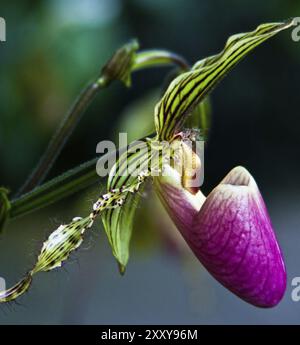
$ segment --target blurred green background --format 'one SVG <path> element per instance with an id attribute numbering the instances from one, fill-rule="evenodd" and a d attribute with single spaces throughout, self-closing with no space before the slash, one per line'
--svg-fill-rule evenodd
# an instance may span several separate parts
<path id="1" fill-rule="evenodd" d="M 83 246 L 62 270 L 36 276 L 31 291 L 20 299 L 20 303 L 0 307 L 0 324 L 60 323 L 67 324 L 92 323 L 169 323 L 300 323 L 300 305 L 291 300 L 291 278 L 300 275 L 300 195 L 300 120 L 298 102 L 300 67 L 300 42 L 293 42 L 290 31 L 282 33 L 266 43 L 243 61 L 212 93 L 213 120 L 205 157 L 205 177 L 204 190 L 207 194 L 231 168 L 238 164 L 246 166 L 255 177 L 265 198 L 286 259 L 288 274 L 288 288 L 283 302 L 273 310 L 261 310 L 248 305 L 220 286 L 201 266 L 186 247 L 150 191 L 146 192 L 138 212 L 129 266 L 125 277 L 120 277 L 101 224 L 97 224 Z M 0 15 L 7 20 L 7 42 L 0 44 L 0 184 L 16 191 L 22 184 L 41 155 L 58 123 L 80 90 L 99 72 L 101 67 L 116 49 L 132 37 L 138 38 L 143 49 L 164 48 L 180 53 L 191 62 L 220 51 L 229 35 L 253 29 L 261 23 L 281 20 L 300 15 L 300 3 L 296 1 L 178 0 L 93 0 L 11 1 L 1 0 Z M 151 127 L 153 108 L 158 99 L 161 87 L 170 69 L 156 69 L 137 73 L 133 77 L 133 87 L 127 90 L 118 82 L 100 94 L 89 108 L 51 173 L 52 177 L 95 156 L 96 144 L 102 140 L 115 139 L 119 131 L 128 131 L 131 138 L 139 137 L 141 131 Z M 0 275 L 6 279 L 8 285 L 15 283 L 32 265 L 47 234 L 62 222 L 66 222 L 76 215 L 85 215 L 102 188 L 101 184 L 45 209 L 10 223 L 0 240 Z"/>

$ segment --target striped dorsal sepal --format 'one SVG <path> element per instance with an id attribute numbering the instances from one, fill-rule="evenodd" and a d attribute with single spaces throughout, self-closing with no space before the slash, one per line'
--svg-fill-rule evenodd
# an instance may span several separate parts
<path id="1" fill-rule="evenodd" d="M 219 54 L 203 59 L 196 63 L 190 71 L 182 74 L 172 81 L 164 95 L 155 108 L 155 124 L 158 137 L 159 140 L 171 140 L 176 133 L 181 130 L 186 118 L 192 111 L 230 70 L 250 52 L 256 47 L 281 31 L 294 25 L 294 20 L 290 20 L 284 23 L 275 23 L 263 24 L 259 26 L 252 32 L 237 34 L 230 37 L 227 42 L 224 48 Z"/>

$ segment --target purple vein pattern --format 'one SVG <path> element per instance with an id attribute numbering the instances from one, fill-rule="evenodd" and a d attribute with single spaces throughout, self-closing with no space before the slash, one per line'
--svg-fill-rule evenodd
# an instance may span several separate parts
<path id="1" fill-rule="evenodd" d="M 263 307 L 272 307 L 278 304 L 284 294 L 286 286 L 286 272 L 281 252 L 263 199 L 253 178 L 245 168 L 236 166 L 204 200 L 198 208 L 187 197 L 188 192 L 171 184 L 160 182 L 158 192 L 170 215 L 193 252 L 210 273 L 224 286 L 244 300 L 256 306 Z"/>

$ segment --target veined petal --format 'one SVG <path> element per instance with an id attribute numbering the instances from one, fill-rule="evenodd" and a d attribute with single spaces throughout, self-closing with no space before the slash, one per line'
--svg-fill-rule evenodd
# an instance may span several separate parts
<path id="1" fill-rule="evenodd" d="M 158 137 L 158 140 L 171 140 L 176 133 L 181 130 L 187 116 L 194 108 L 197 104 L 201 102 L 204 98 L 213 88 L 237 63 L 257 46 L 269 38 L 281 31 L 294 25 L 294 20 L 290 20 L 284 23 L 273 23 L 263 24 L 257 27 L 255 31 L 247 33 L 237 34 L 229 38 L 222 52 L 216 55 L 207 58 L 200 61 L 195 64 L 191 71 L 182 74 L 172 81 L 163 97 L 156 106 L 155 111 L 155 124 Z"/>
<path id="2" fill-rule="evenodd" d="M 201 262 L 207 269 L 219 282 L 241 298 L 254 305 L 262 307 L 272 307 L 279 303 L 285 291 L 286 285 L 286 272 L 281 252 L 265 205 L 254 179 L 244 167 L 235 167 L 209 195 L 198 212 L 194 210 L 193 214 L 184 213 L 178 203 L 172 201 L 175 194 L 183 193 L 179 188 L 170 192 L 170 184 L 164 186 L 164 193 L 160 193 L 172 218 L 190 247 Z M 184 218 L 192 215 L 192 220 Z M 189 198 L 184 197 L 186 204 Z M 191 204 L 185 209 L 190 210 Z"/>
<path id="3" fill-rule="evenodd" d="M 0 292 L 0 303 L 9 302 L 14 300 L 26 292 L 29 288 L 34 274 L 44 271 L 49 271 L 61 266 L 69 257 L 72 252 L 73 252 L 81 245 L 85 231 L 92 226 L 93 222 L 90 216 L 85 218 L 77 217 L 73 219 L 71 223 L 64 225 L 60 225 L 49 237 L 44 243 L 35 265 L 25 276 L 25 277 L 12 287 L 6 290 Z"/>
<path id="4" fill-rule="evenodd" d="M 132 143 L 129 149 L 121 155 L 119 159 L 113 167 L 110 172 L 107 189 L 110 192 L 120 191 L 121 197 L 116 207 L 109 208 L 103 211 L 101 215 L 102 221 L 112 249 L 113 254 L 118 261 L 121 273 L 124 273 L 129 257 L 129 248 L 133 225 L 133 220 L 140 197 L 137 191 L 141 191 L 145 176 L 143 175 L 144 171 L 148 172 L 150 159 L 149 148 L 146 140 Z"/>

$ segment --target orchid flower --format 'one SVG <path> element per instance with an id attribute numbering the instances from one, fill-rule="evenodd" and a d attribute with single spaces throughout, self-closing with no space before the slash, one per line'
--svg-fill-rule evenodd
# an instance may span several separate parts
<path id="1" fill-rule="evenodd" d="M 231 36 L 220 53 L 196 62 L 189 71 L 181 74 L 172 81 L 154 111 L 155 135 L 133 143 L 128 148 L 119 158 L 110 171 L 107 184 L 107 193 L 100 196 L 93 206 L 91 213 L 84 218 L 76 217 L 68 224 L 60 225 L 44 243 L 35 265 L 20 282 L 11 288 L 0 293 L 0 302 L 7 302 L 15 299 L 28 290 L 34 274 L 60 267 L 70 254 L 80 246 L 86 232 L 93 224 L 97 216 L 100 215 L 113 253 L 119 265 L 121 273 L 124 273 L 129 257 L 129 248 L 135 211 L 146 180 L 153 179 L 157 192 L 171 217 L 186 241 L 199 260 L 218 281 L 241 298 L 254 305 L 264 307 L 271 307 L 277 304 L 284 294 L 286 282 L 286 273 L 281 253 L 264 203 L 253 177 L 242 167 L 234 168 L 206 198 L 199 189 L 188 184 L 204 164 L 191 147 L 186 144 L 186 139 L 195 140 L 197 131 L 184 129 L 186 118 L 192 114 L 197 114 L 196 109 L 204 102 L 207 95 L 228 72 L 244 57 L 261 43 L 294 24 L 293 19 L 283 23 L 272 23 L 260 25 L 254 31 Z M 117 72 L 128 84 L 130 75 L 120 67 Z M 112 71 L 108 65 L 107 70 Z"/>
<path id="2" fill-rule="evenodd" d="M 162 201 L 171 217 L 189 246 L 200 261 L 217 280 L 234 293 L 251 304 L 262 307 L 273 307 L 282 299 L 286 286 L 286 271 L 281 252 L 274 233 L 270 219 L 263 200 L 255 181 L 248 171 L 240 166 L 233 169 L 206 198 L 200 190 L 193 194 L 183 188 L 180 177 L 177 171 L 169 167 L 169 175 L 157 180 L 157 190 Z"/>

